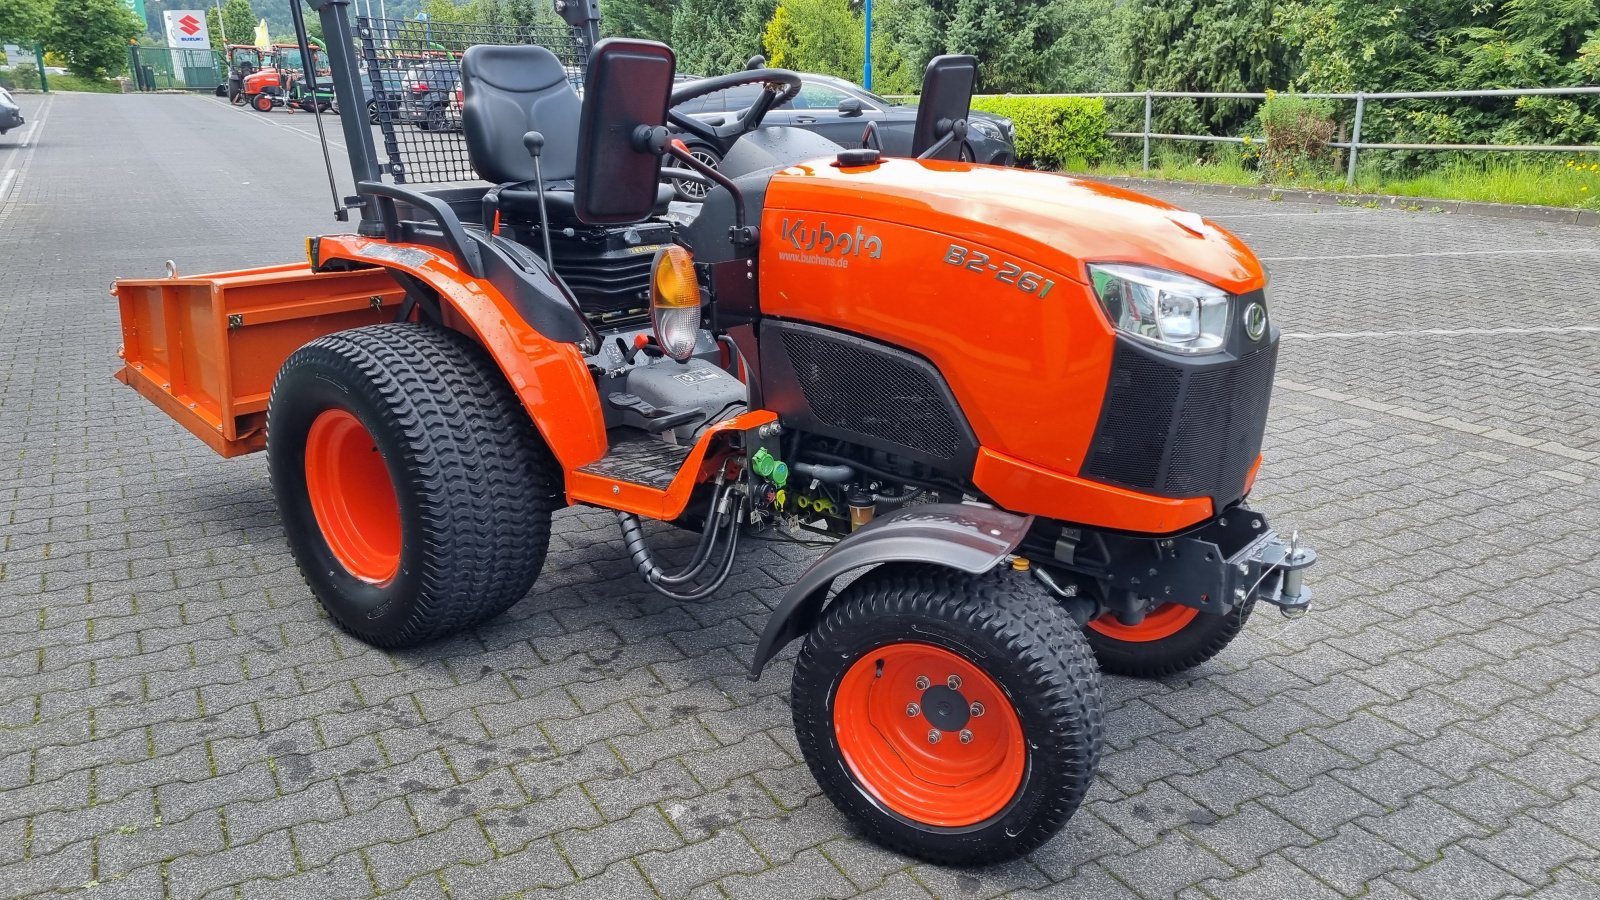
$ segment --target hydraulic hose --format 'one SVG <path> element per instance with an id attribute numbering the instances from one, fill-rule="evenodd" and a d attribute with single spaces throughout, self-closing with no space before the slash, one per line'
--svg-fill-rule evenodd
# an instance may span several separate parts
<path id="1" fill-rule="evenodd" d="M 645 540 L 641 523 L 636 515 L 624 513 L 618 514 L 625 544 L 635 565 L 642 577 L 653 583 L 663 579 L 671 583 L 680 583 L 703 569 L 718 528 L 716 513 L 723 490 L 720 485 L 711 502 L 711 515 L 706 523 L 686 571 L 671 575 L 666 574 L 656 561 Z"/>
<path id="2" fill-rule="evenodd" d="M 715 545 L 726 518 L 726 491 L 720 491 L 711 498 L 711 514 L 703 527 L 700 541 L 690 565 L 680 573 L 670 575 L 659 571 L 652 580 L 656 583 L 671 586 L 681 585 L 690 582 L 701 574 L 712 559 L 711 550 Z"/>
<path id="3" fill-rule="evenodd" d="M 690 566 L 684 571 L 668 575 L 660 568 L 648 546 L 638 517 L 632 514 L 618 513 L 625 544 L 632 560 L 642 577 L 661 594 L 677 601 L 689 601 L 703 599 L 719 588 L 730 575 L 736 555 L 742 515 L 742 503 L 730 511 L 720 509 L 726 490 L 715 496 L 712 509 L 713 518 L 702 533 L 701 543 Z M 730 530 L 717 572 L 711 581 L 686 592 L 680 592 L 672 589 L 700 575 L 714 555 L 712 550 L 724 527 Z"/>
<path id="4" fill-rule="evenodd" d="M 791 466 L 792 471 L 796 474 L 828 483 L 840 484 L 850 481 L 856 473 L 850 466 L 841 464 L 823 464 L 795 461 Z"/>

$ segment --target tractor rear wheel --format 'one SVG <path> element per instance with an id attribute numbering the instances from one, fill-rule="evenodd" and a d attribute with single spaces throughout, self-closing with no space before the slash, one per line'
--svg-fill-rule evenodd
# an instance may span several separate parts
<path id="1" fill-rule="evenodd" d="M 357 638 L 380 647 L 406 647 L 472 626 L 503 612 L 526 594 L 541 570 L 548 543 L 557 469 L 522 406 L 484 351 L 461 334 L 428 326 L 398 324 L 359 328 L 322 337 L 297 350 L 282 366 L 272 390 L 267 423 L 269 472 L 291 550 L 307 583 L 334 621 Z"/>
<path id="2" fill-rule="evenodd" d="M 1102 743 L 1102 700 L 1099 673 L 1080 630 L 1062 608 L 1027 580 L 1002 571 L 976 577 L 934 566 L 888 565 L 867 573 L 842 591 L 807 638 L 794 668 L 792 702 L 797 738 L 811 771 L 831 801 L 874 840 L 895 850 L 944 864 L 989 864 L 1030 852 L 1055 834 L 1077 809 L 1093 779 Z"/>
<path id="3" fill-rule="evenodd" d="M 1174 603 L 1163 604 L 1150 612 L 1136 625 L 1127 625 L 1109 613 L 1087 623 L 1084 631 L 1103 671 L 1133 677 L 1158 678 L 1188 670 L 1209 660 L 1220 652 L 1239 634 L 1254 608 L 1254 599 L 1226 614 L 1202 613 L 1196 609 Z"/>

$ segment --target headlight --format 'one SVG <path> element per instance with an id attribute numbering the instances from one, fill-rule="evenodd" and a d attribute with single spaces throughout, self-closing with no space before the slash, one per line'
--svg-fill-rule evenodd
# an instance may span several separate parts
<path id="1" fill-rule="evenodd" d="M 1230 297 L 1226 292 L 1189 276 L 1144 266 L 1116 264 L 1090 264 L 1088 268 L 1093 290 L 1114 326 L 1125 333 L 1175 352 L 1190 354 L 1202 354 L 1220 350 L 1226 339 L 1229 319 Z"/>
<path id="2" fill-rule="evenodd" d="M 669 245 L 658 251 L 654 261 L 651 288 L 652 323 L 657 343 L 668 357 L 682 362 L 692 354 L 698 337 L 701 318 L 702 297 L 690 253 L 679 245 Z"/>
<path id="3" fill-rule="evenodd" d="M 992 139 L 999 139 L 1003 135 L 1000 127 L 993 122 L 987 119 L 973 117 L 968 120 L 969 129 Z"/>

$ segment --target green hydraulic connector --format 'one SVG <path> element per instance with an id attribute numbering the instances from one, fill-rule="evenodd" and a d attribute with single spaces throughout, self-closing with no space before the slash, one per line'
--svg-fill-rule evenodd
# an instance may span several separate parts
<path id="1" fill-rule="evenodd" d="M 774 456 L 766 448 L 760 448 L 751 456 L 751 467 L 756 474 L 771 481 L 775 485 L 781 487 L 786 484 L 789 472 L 786 464 Z"/>

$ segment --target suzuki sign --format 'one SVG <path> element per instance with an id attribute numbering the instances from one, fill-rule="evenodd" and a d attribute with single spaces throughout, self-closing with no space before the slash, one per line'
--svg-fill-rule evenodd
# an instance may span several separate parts
<path id="1" fill-rule="evenodd" d="M 177 49 L 210 49 L 210 42 L 203 10 L 169 10 L 163 12 L 166 38 L 169 47 Z"/>

